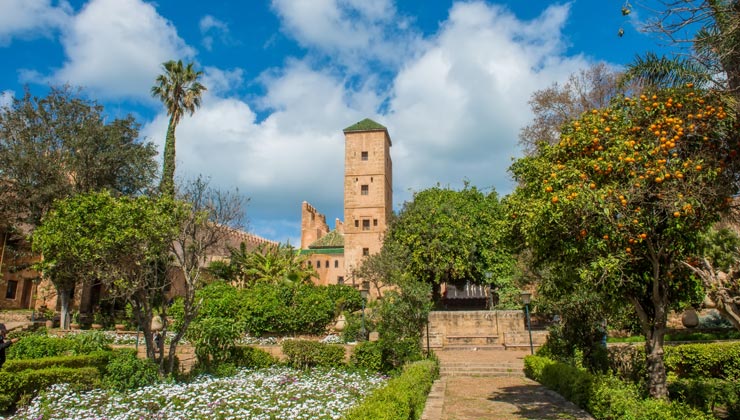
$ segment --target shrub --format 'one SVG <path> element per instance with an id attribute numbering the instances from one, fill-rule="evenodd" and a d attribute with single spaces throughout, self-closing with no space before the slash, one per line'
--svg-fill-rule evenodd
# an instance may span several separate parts
<path id="1" fill-rule="evenodd" d="M 257 348 L 246 346 L 235 346 L 231 351 L 228 361 L 238 367 L 259 368 L 263 368 L 271 366 L 279 362 L 278 360 L 266 351 Z"/>
<path id="2" fill-rule="evenodd" d="M 438 375 L 438 366 L 434 361 L 424 360 L 407 365 L 399 376 L 388 381 L 386 386 L 375 391 L 360 404 L 349 411 L 345 416 L 345 420 L 363 420 L 388 419 L 396 420 L 417 419 L 421 417 L 428 394 L 434 381 Z"/>
<path id="3" fill-rule="evenodd" d="M 569 365 L 539 356 L 526 356 L 525 361 L 525 374 L 529 377 L 552 389 L 591 413 L 596 419 L 663 420 L 700 420 L 712 418 L 682 402 L 672 402 L 650 398 L 642 399 L 638 387 L 634 384 L 626 383 L 614 377 L 603 375 L 594 375 Z"/>
<path id="4" fill-rule="evenodd" d="M 38 334 L 34 334 L 25 337 L 14 344 L 7 349 L 7 359 L 27 359 L 49 357 L 73 354 L 75 351 L 76 343 L 72 341 L 63 338 Z"/>
<path id="5" fill-rule="evenodd" d="M 119 391 L 129 390 L 155 383 L 159 380 L 158 369 L 157 365 L 149 359 L 139 359 L 134 350 L 126 349 L 116 351 L 107 367 L 105 376 L 103 378 L 103 383 L 105 387 Z"/>
<path id="6" fill-rule="evenodd" d="M 740 418 L 740 384 L 736 381 L 732 381 L 710 378 L 696 379 L 684 379 L 678 380 L 669 384 L 669 390 L 671 397 L 683 402 L 691 406 L 702 410 L 706 412 L 713 412 L 716 408 L 721 407 L 727 414 L 727 418 Z"/>
<path id="7" fill-rule="evenodd" d="M 700 343 L 695 344 L 686 344 L 666 348 L 665 362 L 667 370 L 672 377 L 687 379 L 714 378 L 724 379 L 737 381 L 740 377 L 740 343 Z"/>
<path id="8" fill-rule="evenodd" d="M 76 368 L 87 367 L 95 367 L 103 373 L 111 357 L 112 352 L 99 351 L 88 355 L 70 356 L 58 356 L 34 359 L 22 359 L 8 360 L 3 366 L 2 370 L 8 372 L 19 372 L 27 370 L 36 370 L 54 367 Z"/>
<path id="9" fill-rule="evenodd" d="M 329 301 L 331 301 L 335 308 L 335 312 L 334 315 L 336 316 L 343 312 L 352 312 L 360 310 L 362 307 L 362 298 L 360 292 L 356 288 L 346 285 L 328 285 L 326 288 L 326 295 Z"/>
<path id="10" fill-rule="evenodd" d="M 113 340 L 109 338 L 101 331 L 88 331 L 82 333 L 66 336 L 65 339 L 71 340 L 74 344 L 73 349 L 76 354 L 86 354 L 98 351 L 110 351 L 111 349 L 109 345 Z"/>
<path id="11" fill-rule="evenodd" d="M 383 367 L 382 348 L 378 342 L 362 342 L 356 345 L 350 359 L 351 365 L 359 368 L 377 372 L 381 371 Z"/>
<path id="12" fill-rule="evenodd" d="M 282 342 L 282 350 L 287 359 L 289 365 L 296 368 L 303 368 L 319 366 L 336 367 L 344 365 L 345 351 L 343 346 L 330 344 L 325 344 L 313 341 L 303 340 L 287 340 Z"/>
<path id="13" fill-rule="evenodd" d="M 211 318 L 205 318 L 197 320 L 191 324 L 187 332 L 187 337 L 191 342 L 195 348 L 195 352 L 199 362 L 205 364 L 213 362 L 217 364 L 228 359 L 231 351 L 234 347 L 237 339 L 241 336 L 241 328 L 233 319 L 215 317 Z"/>
<path id="14" fill-rule="evenodd" d="M 68 383 L 82 390 L 92 389 L 100 385 L 100 374 L 97 368 L 91 367 L 75 368 L 53 367 L 36 370 L 27 370 L 20 372 L 0 372 L 0 411 L 8 410 L 21 399 L 28 400 L 42 390 L 53 384 L 62 383 Z"/>

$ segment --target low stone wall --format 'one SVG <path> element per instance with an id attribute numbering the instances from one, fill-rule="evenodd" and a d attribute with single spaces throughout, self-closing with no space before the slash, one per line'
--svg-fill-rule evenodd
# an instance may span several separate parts
<path id="1" fill-rule="evenodd" d="M 441 348 L 457 346 L 506 347 L 529 345 L 529 336 L 523 311 L 515 310 L 502 310 L 498 311 L 434 311 L 429 314 L 429 345 L 433 348 Z M 547 332 L 543 330 L 533 330 L 532 335 L 533 343 L 538 346 L 546 341 Z M 426 335 L 423 340 L 427 340 Z"/>

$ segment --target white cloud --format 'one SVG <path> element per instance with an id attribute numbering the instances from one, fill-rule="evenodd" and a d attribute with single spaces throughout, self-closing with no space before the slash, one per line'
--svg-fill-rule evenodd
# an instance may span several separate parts
<path id="1" fill-rule="evenodd" d="M 283 29 L 305 47 L 331 57 L 336 63 L 347 67 L 352 71 L 361 72 L 366 61 L 377 61 L 388 64 L 398 64 L 418 48 L 419 39 L 416 34 L 408 30 L 408 19 L 398 14 L 392 0 L 367 1 L 363 0 L 272 0 L 272 6 L 281 19 Z"/>
<path id="2" fill-rule="evenodd" d="M 65 28 L 62 40 L 67 62 L 47 80 L 56 84 L 67 83 L 83 86 L 102 98 L 149 98 L 149 91 L 157 74 L 161 73 L 161 64 L 168 60 L 192 57 L 194 53 L 178 35 L 172 23 L 160 16 L 151 4 L 138 0 L 91 0 L 73 19 L 70 26 Z"/>
<path id="3" fill-rule="evenodd" d="M 396 190 L 402 200 L 407 198 L 406 188 L 421 189 L 439 182 L 459 186 L 465 178 L 482 187 L 495 186 L 499 192 L 507 193 L 512 186 L 506 171 L 511 162 L 510 158 L 518 154 L 518 130 L 532 118 L 527 103 L 533 91 L 565 79 L 569 74 L 587 66 L 589 61 L 581 56 L 563 57 L 564 45 L 562 29 L 568 14 L 568 6 L 551 6 L 532 22 L 520 21 L 504 8 L 476 2 L 455 4 L 450 11 L 449 18 L 421 56 L 406 63 L 395 79 L 388 120 L 394 142 L 394 165 Z"/>
<path id="4" fill-rule="evenodd" d="M 201 44 L 209 51 L 213 50 L 214 36 L 217 36 L 222 42 L 227 43 L 233 42 L 229 35 L 229 29 L 226 23 L 210 15 L 207 15 L 200 19 L 199 26 L 202 37 Z"/>
<path id="5" fill-rule="evenodd" d="M 28 39 L 51 35 L 54 30 L 64 25 L 68 20 L 71 13 L 71 6 L 65 1 L 61 1 L 57 7 L 51 5 L 51 0 L 0 0 L 0 47 L 9 45 L 14 37 Z"/>

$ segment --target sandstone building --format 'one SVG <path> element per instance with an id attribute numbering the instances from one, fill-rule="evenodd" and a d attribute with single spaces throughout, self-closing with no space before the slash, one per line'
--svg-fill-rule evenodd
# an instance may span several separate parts
<path id="1" fill-rule="evenodd" d="M 348 284 L 363 288 L 362 279 L 355 278 L 353 272 L 361 264 L 363 257 L 379 252 L 392 212 L 392 162 L 390 154 L 391 139 L 385 127 L 369 119 L 365 119 L 343 130 L 345 135 L 344 196 L 344 222 L 336 219 L 333 230 L 329 228 L 325 216 L 308 203 L 303 201 L 301 216 L 301 253 L 310 255 L 309 262 L 316 270 L 319 276 L 317 284 Z"/>

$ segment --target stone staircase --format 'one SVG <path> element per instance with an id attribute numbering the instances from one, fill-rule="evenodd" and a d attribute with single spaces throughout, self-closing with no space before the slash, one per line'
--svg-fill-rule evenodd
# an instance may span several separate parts
<path id="1" fill-rule="evenodd" d="M 524 366 L 523 359 L 529 352 L 513 350 L 498 350 L 484 351 L 462 350 L 440 350 L 436 354 L 440 361 L 440 373 L 441 377 L 460 376 L 483 377 L 514 376 L 519 377 L 524 376 L 523 370 Z"/>

